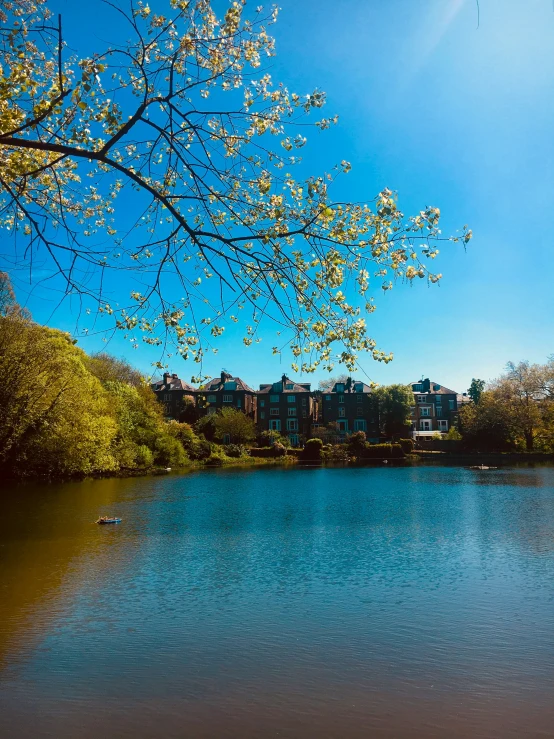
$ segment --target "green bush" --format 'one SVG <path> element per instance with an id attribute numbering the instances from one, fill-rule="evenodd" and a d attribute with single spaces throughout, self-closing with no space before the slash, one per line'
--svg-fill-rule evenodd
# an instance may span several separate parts
<path id="1" fill-rule="evenodd" d="M 176 467 L 183 466 L 187 461 L 187 456 L 180 442 L 174 437 L 167 434 L 159 436 L 156 440 L 154 446 L 154 460 L 155 464 L 165 467 L 172 466 Z"/>
<path id="2" fill-rule="evenodd" d="M 242 445 L 234 444 L 228 444 L 223 447 L 226 456 L 232 458 L 238 458 L 246 455 L 246 449 Z"/>
<path id="3" fill-rule="evenodd" d="M 398 442 L 402 450 L 405 454 L 410 454 L 413 452 L 414 448 L 414 443 L 412 439 L 399 439 Z"/>
<path id="4" fill-rule="evenodd" d="M 365 450 L 362 458 L 367 459 L 396 458 L 401 458 L 405 456 L 401 445 L 396 443 L 393 444 L 389 443 L 384 444 L 368 445 Z"/>
<path id="5" fill-rule="evenodd" d="M 141 445 L 136 448 L 135 464 L 139 467 L 147 468 L 152 466 L 154 459 L 154 455 L 148 447 L 144 445 Z"/>
<path id="6" fill-rule="evenodd" d="M 213 453 L 206 459 L 205 464 L 206 466 L 215 467 L 220 467 L 224 465 L 224 460 L 222 456 L 215 453 Z"/>
<path id="7" fill-rule="evenodd" d="M 322 451 L 323 443 L 321 439 L 317 438 L 312 438 L 307 441 L 302 452 L 301 458 L 305 460 L 315 461 L 319 461 L 322 456 Z"/>

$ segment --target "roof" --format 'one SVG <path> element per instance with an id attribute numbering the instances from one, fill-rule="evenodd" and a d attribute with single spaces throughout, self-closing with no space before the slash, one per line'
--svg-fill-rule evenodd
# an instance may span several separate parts
<path id="1" fill-rule="evenodd" d="M 329 394 L 333 393 L 338 394 L 346 394 L 350 393 L 353 394 L 372 393 L 372 387 L 366 383 L 351 378 L 347 378 L 350 380 L 350 384 L 347 382 L 338 382 L 321 389 L 321 394 Z M 344 389 L 340 391 L 336 389 L 337 385 L 343 385 Z"/>
<path id="2" fill-rule="evenodd" d="M 208 391 L 213 392 L 221 391 L 225 390 L 230 391 L 242 391 L 252 393 L 256 392 L 251 388 L 239 377 L 234 377 L 226 374 L 224 381 L 221 377 L 214 378 L 205 384 L 203 388 L 204 392 Z M 229 385 L 235 385 L 232 387 Z"/>
<path id="3" fill-rule="evenodd" d="M 297 383 L 286 376 L 279 381 L 271 384 L 261 384 L 258 394 L 282 393 L 286 394 L 309 393 L 311 392 L 311 387 L 310 383 Z M 286 387 L 290 385 L 293 387 Z"/>
<path id="4" fill-rule="evenodd" d="M 419 391 L 414 390 L 413 392 L 417 394 L 429 394 L 454 395 L 459 394 L 454 390 L 448 388 L 444 386 L 439 383 L 433 381 L 429 381 L 429 385 L 430 389 L 427 391 L 423 390 Z M 409 383 L 409 384 L 413 389 L 413 385 L 421 384 L 426 381 L 420 379 Z M 438 387 L 438 389 L 434 388 Z"/>
<path id="5" fill-rule="evenodd" d="M 181 390 L 187 392 L 196 392 L 195 388 L 176 376 L 172 376 L 168 378 L 168 382 L 165 384 L 163 379 L 154 382 L 150 385 L 154 391 L 160 391 L 164 390 L 166 391 Z"/>

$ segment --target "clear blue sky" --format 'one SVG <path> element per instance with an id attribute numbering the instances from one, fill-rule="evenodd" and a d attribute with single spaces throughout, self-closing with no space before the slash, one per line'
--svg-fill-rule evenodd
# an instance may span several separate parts
<path id="1" fill-rule="evenodd" d="M 467 250 L 445 244 L 436 267 L 444 274 L 440 287 L 398 285 L 387 295 L 376 295 L 378 310 L 368 321 L 379 348 L 394 352 L 395 360 L 386 366 L 362 357 L 360 377 L 368 377 L 380 383 L 407 382 L 423 375 L 462 392 L 474 376 L 492 380 L 509 360 L 544 361 L 554 350 L 554 18 L 551 0 L 482 0 L 479 30 L 475 0 L 281 0 L 281 17 L 274 31 L 278 44 L 271 74 L 298 92 L 308 92 L 317 86 L 328 92 L 327 113 L 339 113 L 340 125 L 331 132 L 312 137 L 305 159 L 317 172 L 345 158 L 354 165 L 340 192 L 357 200 L 372 198 L 384 185 L 398 191 L 402 210 L 408 215 L 429 204 L 441 207 L 445 234 L 469 223 L 475 235 Z M 220 340 L 218 355 L 207 360 L 204 370 L 213 376 L 224 366 L 254 386 L 278 378 L 291 364 L 272 356 L 275 328 L 267 325 L 260 345 L 247 349 L 230 334 Z M 99 0 L 76 4 L 73 0 L 51 0 L 51 8 L 64 14 L 68 41 L 75 49 L 102 49 L 112 27 Z M 109 344 L 109 351 L 126 357 L 147 372 L 156 354 L 130 348 L 121 338 Z M 67 304 L 50 319 L 50 324 L 70 331 L 76 325 Z M 36 320 L 47 320 L 52 307 L 32 299 L 29 304 Z M 197 368 L 179 359 L 170 368 L 188 380 Z M 102 347 L 99 339 L 79 340 L 88 351 Z M 316 385 L 322 374 L 304 378 Z M 149 0 L 154 9 L 161 0 Z"/>

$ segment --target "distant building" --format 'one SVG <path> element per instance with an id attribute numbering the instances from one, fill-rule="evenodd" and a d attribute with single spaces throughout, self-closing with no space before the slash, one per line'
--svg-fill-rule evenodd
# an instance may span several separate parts
<path id="1" fill-rule="evenodd" d="M 256 392 L 245 383 L 240 377 L 236 377 L 222 370 L 220 377 L 212 379 L 200 389 L 196 391 L 198 411 L 200 415 L 211 415 L 224 408 L 234 408 L 242 411 L 256 422 L 257 418 L 257 401 Z"/>
<path id="2" fill-rule="evenodd" d="M 187 403 L 195 404 L 195 399 L 196 389 L 184 381 L 179 378 L 177 374 L 164 373 L 163 378 L 151 384 L 151 387 L 155 394 L 158 400 L 164 406 L 164 414 L 169 418 L 178 420 L 185 409 Z"/>
<path id="3" fill-rule="evenodd" d="M 439 384 L 431 381 L 427 378 L 419 381 L 410 383 L 414 394 L 414 404 L 412 408 L 412 432 L 414 437 L 424 437 L 433 436 L 436 432 L 446 434 L 450 428 L 457 426 L 459 406 L 463 397 L 454 391 Z"/>
<path id="4" fill-rule="evenodd" d="M 298 446 L 302 440 L 309 436 L 314 413 L 314 405 L 311 393 L 311 383 L 296 383 L 284 374 L 280 381 L 270 384 L 261 384 L 258 393 L 258 427 L 261 431 L 268 430 L 278 431 L 284 436 L 288 436 L 292 446 Z"/>
<path id="5" fill-rule="evenodd" d="M 379 410 L 377 400 L 368 384 L 348 377 L 346 381 L 337 383 L 321 390 L 320 422 L 326 425 L 336 422 L 339 434 L 342 437 L 357 431 L 364 431 L 368 440 L 373 443 L 379 443 Z"/>

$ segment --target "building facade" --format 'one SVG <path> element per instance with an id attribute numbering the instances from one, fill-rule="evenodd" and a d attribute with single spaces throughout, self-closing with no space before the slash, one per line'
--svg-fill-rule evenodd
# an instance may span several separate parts
<path id="1" fill-rule="evenodd" d="M 446 434 L 450 428 L 457 426 L 458 418 L 458 394 L 453 390 L 431 381 L 427 378 L 419 381 L 410 383 L 414 394 L 414 403 L 412 407 L 412 432 L 414 437 L 432 436 L 436 433 Z"/>
<path id="2" fill-rule="evenodd" d="M 162 380 L 152 383 L 151 387 L 155 394 L 158 400 L 164 406 L 164 414 L 171 419 L 179 420 L 188 403 L 196 404 L 196 389 L 179 378 L 177 374 L 164 373 Z"/>
<path id="3" fill-rule="evenodd" d="M 196 398 L 197 408 L 199 416 L 211 415 L 224 408 L 232 408 L 240 410 L 257 422 L 257 393 L 245 383 L 240 377 L 236 377 L 222 370 L 220 377 L 212 379 L 202 388 L 196 391 Z"/>
<path id="4" fill-rule="evenodd" d="M 380 434 L 379 429 L 379 409 L 377 400 L 368 384 L 349 378 L 345 381 L 336 383 L 321 391 L 321 399 L 320 422 L 324 425 L 331 423 L 336 423 L 339 436 L 342 437 L 358 431 L 364 431 L 368 440 L 372 443 L 378 443 Z"/>
<path id="5" fill-rule="evenodd" d="M 269 430 L 277 431 L 284 436 L 288 436 L 291 446 L 299 446 L 303 440 L 309 437 L 314 414 L 314 405 L 311 393 L 311 383 L 296 383 L 284 374 L 280 381 L 270 384 L 261 384 L 258 393 L 258 427 L 260 431 Z"/>

